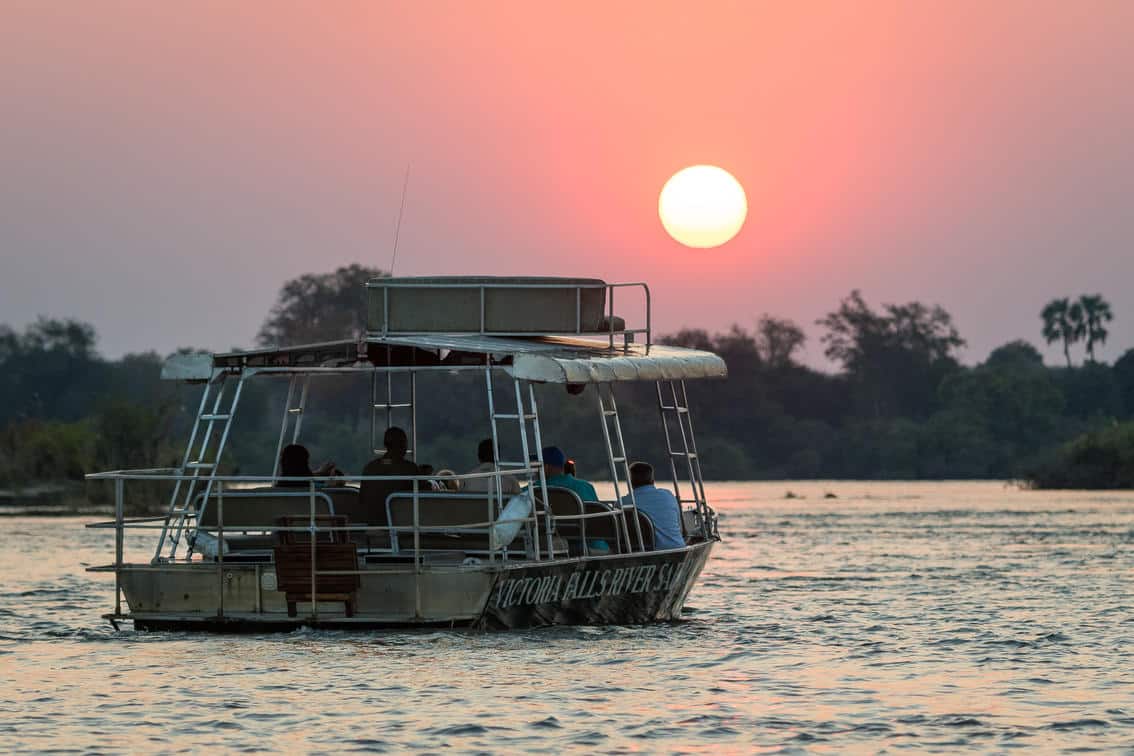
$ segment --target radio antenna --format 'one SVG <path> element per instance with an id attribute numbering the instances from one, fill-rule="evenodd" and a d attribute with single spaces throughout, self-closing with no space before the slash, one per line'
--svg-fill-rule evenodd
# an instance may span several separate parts
<path id="1" fill-rule="evenodd" d="M 396 222 L 395 231 L 390 269 L 390 276 L 394 275 L 398 246 L 400 235 L 400 227 L 403 217 L 410 173 L 410 164 L 407 162 L 399 211 Z"/>

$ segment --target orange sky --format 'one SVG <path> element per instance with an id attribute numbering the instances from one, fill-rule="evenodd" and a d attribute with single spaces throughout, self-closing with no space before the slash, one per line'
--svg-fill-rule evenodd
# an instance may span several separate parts
<path id="1" fill-rule="evenodd" d="M 1011 337 L 1039 338 L 1038 310 L 1052 296 L 1101 291 L 1118 314 L 1105 357 L 1132 345 L 1134 190 L 1134 4 L 1125 2 L 533 3 L 79 3 L 9 0 L 0 7 L 0 172 L 0 322 L 24 323 L 39 313 L 77 316 L 96 323 L 107 354 L 145 348 L 247 346 L 285 277 L 356 261 L 385 267 L 406 162 L 413 167 L 397 273 L 570 273 L 652 282 L 658 327 L 749 325 L 764 311 L 794 318 L 813 330 L 808 359 L 819 363 L 821 350 L 811 323 L 856 286 L 873 302 L 920 298 L 945 305 L 970 341 L 969 362 Z M 656 217 L 658 191 L 671 173 L 691 163 L 719 163 L 742 181 L 749 195 L 748 223 L 736 239 L 717 250 L 689 251 L 667 238 Z"/>

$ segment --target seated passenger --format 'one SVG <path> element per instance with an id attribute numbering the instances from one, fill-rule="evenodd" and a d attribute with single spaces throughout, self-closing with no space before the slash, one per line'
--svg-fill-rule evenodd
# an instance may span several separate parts
<path id="1" fill-rule="evenodd" d="M 461 481 L 457 479 L 455 471 L 448 468 L 437 471 L 436 477 L 432 482 L 436 490 L 443 492 L 459 492 L 461 489 Z"/>
<path id="2" fill-rule="evenodd" d="M 422 472 L 418 465 L 406 459 L 408 448 L 408 437 L 403 429 L 396 427 L 390 427 L 385 431 L 384 440 L 385 452 L 383 456 L 373 459 L 365 465 L 362 471 L 362 476 L 417 476 Z M 360 500 L 365 510 L 385 513 L 385 503 L 388 496 L 396 492 L 412 492 L 414 487 L 412 480 L 393 480 L 389 481 L 363 480 L 360 486 Z M 432 488 L 425 483 L 419 490 L 428 491 Z"/>
<path id="3" fill-rule="evenodd" d="M 566 473 L 565 468 L 568 459 L 565 453 L 558 447 L 552 446 L 543 448 L 542 453 L 544 463 L 546 480 L 547 485 L 564 488 L 574 491 L 582 501 L 598 501 L 597 493 L 590 483 L 575 476 Z"/>
<path id="4" fill-rule="evenodd" d="M 309 452 L 304 446 L 297 444 L 291 444 L 284 447 L 281 452 L 279 470 L 279 477 L 312 477 L 338 475 L 342 474 L 333 461 L 327 461 L 313 471 L 309 466 Z M 274 485 L 278 487 L 299 487 L 306 488 L 310 484 L 306 481 L 294 480 L 277 480 Z M 322 481 L 316 481 L 316 487 L 327 485 Z"/>
<path id="5" fill-rule="evenodd" d="M 491 472 L 495 471 L 493 443 L 492 439 L 484 439 L 478 444 L 477 453 L 480 464 L 469 471 L 470 474 Z M 471 493 L 479 493 L 494 494 L 496 490 L 496 477 L 483 477 L 464 480 L 463 491 Z M 520 486 L 514 475 L 502 475 L 502 493 L 507 496 L 520 494 Z"/>
<path id="6" fill-rule="evenodd" d="M 629 494 L 623 497 L 622 502 L 625 507 L 635 503 L 638 510 L 645 514 L 654 525 L 655 549 L 663 549 L 680 548 L 686 545 L 682 532 L 680 506 L 673 494 L 667 490 L 657 488 L 654 484 L 654 472 L 652 466 L 644 462 L 636 462 L 630 465 L 631 484 L 634 497 L 633 502 Z"/>

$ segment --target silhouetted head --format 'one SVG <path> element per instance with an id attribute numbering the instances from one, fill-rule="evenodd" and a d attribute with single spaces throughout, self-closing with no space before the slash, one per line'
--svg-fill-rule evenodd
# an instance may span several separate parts
<path id="1" fill-rule="evenodd" d="M 484 463 L 492 463 L 495 457 L 494 455 L 493 442 L 491 438 L 487 438 L 479 442 L 477 449 L 477 454 L 479 462 Z"/>
<path id="2" fill-rule="evenodd" d="M 283 448 L 280 458 L 280 476 L 285 477 L 307 477 L 312 475 L 309 464 L 309 452 L 304 446 L 297 444 L 290 444 Z"/>
<path id="3" fill-rule="evenodd" d="M 408 450 L 408 437 L 404 430 L 398 427 L 394 426 L 387 429 L 384 434 L 383 441 L 386 452 L 386 456 L 396 458 L 404 458 Z"/>
<path id="4" fill-rule="evenodd" d="M 542 448 L 542 455 L 545 467 L 545 472 L 549 477 L 563 473 L 567 459 L 566 454 L 558 447 L 552 446 Z"/>
<path id="5" fill-rule="evenodd" d="M 632 488 L 637 488 L 648 485 L 654 484 L 654 471 L 651 465 L 645 462 L 636 462 L 630 465 L 630 480 Z"/>

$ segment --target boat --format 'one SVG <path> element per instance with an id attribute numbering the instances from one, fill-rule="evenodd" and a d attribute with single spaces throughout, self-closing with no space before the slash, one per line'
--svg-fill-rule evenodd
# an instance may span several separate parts
<path id="1" fill-rule="evenodd" d="M 653 342 L 650 289 L 644 282 L 608 283 L 600 279 L 552 277 L 383 277 L 367 282 L 365 332 L 341 341 L 226 353 L 173 354 L 163 365 L 162 378 L 200 386 L 201 398 L 180 466 L 88 474 L 87 479 L 114 485 L 115 519 L 88 526 L 114 530 L 115 562 L 88 569 L 115 575 L 114 610 L 105 616 L 117 628 L 128 621 L 138 630 L 265 631 L 322 628 L 458 627 L 497 630 L 580 624 L 638 624 L 676 620 L 719 538 L 717 516 L 706 497 L 687 394 L 687 381 L 725 377 L 728 368 L 716 354 Z M 309 396 L 345 373 L 369 385 L 371 452 L 382 456 L 386 428 L 404 427 L 413 475 L 282 475 L 278 459 L 285 446 L 302 443 Z M 487 415 L 472 419 L 492 442 L 493 460 L 485 470 L 442 477 L 416 465 L 419 415 L 430 410 L 430 397 L 419 395 L 419 379 L 428 372 L 434 385 L 471 374 L 484 387 Z M 658 465 L 679 503 L 684 546 L 655 549 L 652 522 L 636 505 L 615 390 L 628 382 L 654 384 L 660 437 L 669 458 Z M 538 398 L 548 391 L 566 391 L 571 401 L 588 402 L 598 421 L 594 441 L 603 448 L 612 498 L 586 502 L 572 489 L 548 485 Z M 273 471 L 258 475 L 226 473 L 224 458 L 246 383 L 287 381 Z M 139 486 L 168 488 L 168 508 L 161 516 L 125 517 L 125 499 Z M 125 560 L 127 538 L 132 548 L 143 538 L 144 556 Z M 630 312 L 616 314 L 615 294 Z"/>

